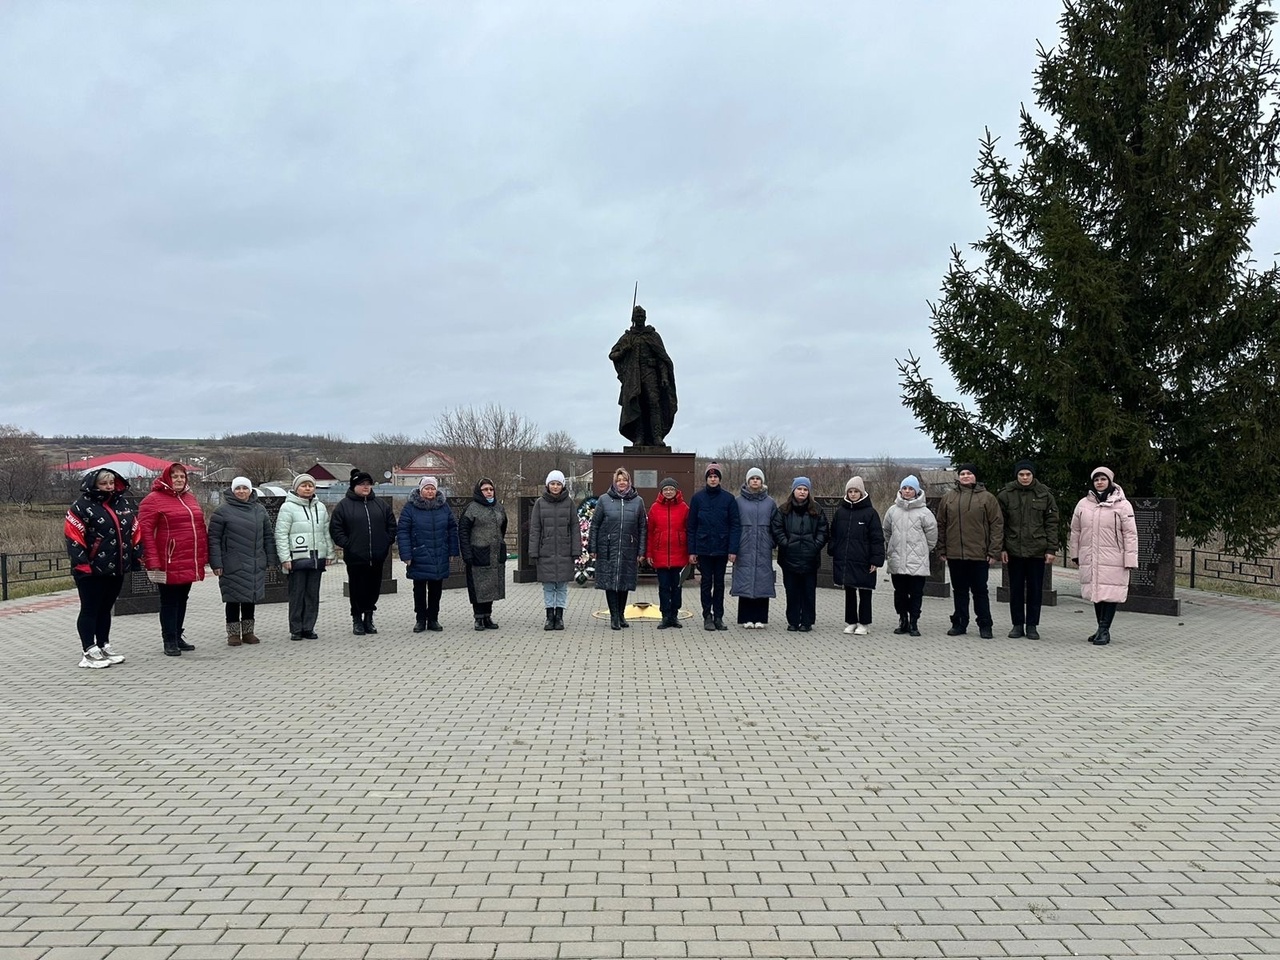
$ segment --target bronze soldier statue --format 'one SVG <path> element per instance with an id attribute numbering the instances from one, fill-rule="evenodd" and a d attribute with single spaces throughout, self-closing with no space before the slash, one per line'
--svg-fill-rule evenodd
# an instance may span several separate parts
<path id="1" fill-rule="evenodd" d="M 656 329 L 646 323 L 646 312 L 642 306 L 634 306 L 632 317 L 632 325 L 615 344 L 609 355 L 615 367 L 620 384 L 620 433 L 635 445 L 645 447 L 661 447 L 672 426 L 678 406 L 673 364 Z"/>

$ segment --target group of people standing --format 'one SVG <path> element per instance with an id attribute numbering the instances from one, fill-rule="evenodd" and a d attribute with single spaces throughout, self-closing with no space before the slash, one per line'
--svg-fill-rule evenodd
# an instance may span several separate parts
<path id="1" fill-rule="evenodd" d="M 1014 465 L 1014 478 L 993 495 L 980 481 L 975 464 L 959 464 L 955 487 L 942 498 L 937 513 L 940 558 L 947 563 L 953 590 L 954 606 L 948 636 L 965 635 L 970 621 L 970 603 L 981 638 L 993 638 L 993 625 L 988 588 L 988 571 L 999 559 L 1008 570 L 1011 626 L 1008 637 L 1038 639 L 1045 567 L 1055 561 L 1059 542 L 1059 511 L 1053 492 L 1035 477 L 1036 465 L 1028 459 Z M 1075 506 L 1070 523 L 1068 557 L 1080 570 L 1081 597 L 1093 603 L 1098 627 L 1087 639 L 1096 646 L 1109 644 L 1110 629 L 1118 605 L 1127 599 L 1130 572 L 1138 566 L 1137 527 L 1133 509 L 1110 469 L 1102 465 L 1091 472 L 1089 488 Z"/>
<path id="2" fill-rule="evenodd" d="M 781 504 L 770 497 L 762 470 L 751 468 L 736 496 L 725 489 L 719 464 L 708 465 L 702 487 L 687 502 L 675 478 L 663 479 L 657 500 L 649 510 L 623 467 L 596 504 L 586 541 L 598 589 L 605 591 L 612 630 L 627 629 L 626 605 L 644 563 L 657 573 L 661 629 L 680 628 L 683 580 L 690 564 L 698 568 L 703 629 L 724 631 L 726 573 L 732 563 L 730 596 L 738 598 L 737 623 L 746 629 L 764 629 L 776 591 L 775 557 L 782 574 L 787 631 L 809 632 L 815 624 L 817 575 L 824 552 L 831 557 L 833 582 L 845 591 L 845 634 L 868 635 L 878 570 L 888 567 L 899 634 L 918 637 L 923 594 L 934 551 L 948 566 L 955 598 L 948 636 L 967 634 L 971 610 L 981 637 L 994 636 L 987 575 L 998 559 L 1008 568 L 1012 638 L 1038 639 L 1045 566 L 1054 562 L 1059 544 L 1059 511 L 1052 491 L 1036 478 L 1034 462 L 1016 463 L 1013 480 L 992 495 L 980 481 L 974 464 L 960 464 L 955 486 L 942 497 L 934 517 L 917 477 L 906 476 L 882 520 L 859 476 L 851 477 L 830 523 L 816 503 L 807 477 L 796 477 Z M 149 494 L 135 505 L 127 479 L 106 468 L 85 475 L 81 494 L 65 516 L 64 533 L 81 604 L 77 627 L 82 647 L 81 667 L 102 669 L 125 659 L 110 644 L 112 609 L 128 573 L 141 568 L 158 588 L 162 647 L 168 657 L 195 650 L 183 635 L 188 597 L 208 566 L 219 579 L 229 646 L 257 644 L 255 605 L 264 599 L 268 569 L 277 564 L 287 577 L 290 640 L 315 639 L 321 577 L 341 546 L 346 564 L 353 635 L 372 635 L 386 557 L 396 547 L 413 587 L 415 632 L 440 631 L 440 599 L 452 558 L 462 557 L 476 631 L 496 630 L 492 603 L 505 598 L 507 517 L 491 479 L 481 477 L 460 517 L 449 508 L 434 477 L 423 477 L 398 519 L 389 500 L 375 496 L 371 474 L 352 469 L 347 492 L 329 516 L 310 474 L 296 476 L 273 525 L 247 477 L 236 477 L 207 525 L 182 463 L 173 463 L 154 480 Z M 1129 571 L 1137 567 L 1137 529 L 1132 508 L 1108 467 L 1097 467 L 1071 518 L 1067 557 L 1080 568 L 1081 597 L 1094 604 L 1097 626 L 1089 642 L 1107 645 L 1116 609 L 1127 597 Z M 552 470 L 531 513 L 528 546 L 544 593 L 545 630 L 563 630 L 569 586 L 583 548 L 577 510 L 560 471 Z"/>

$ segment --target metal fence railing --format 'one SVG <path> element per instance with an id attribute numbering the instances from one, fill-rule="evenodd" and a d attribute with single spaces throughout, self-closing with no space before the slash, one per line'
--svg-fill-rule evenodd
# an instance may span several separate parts
<path id="1" fill-rule="evenodd" d="M 0 600 L 10 600 L 10 589 L 14 585 L 54 579 L 67 578 L 71 576 L 70 558 L 65 551 L 21 553 L 0 553 Z"/>
<path id="2" fill-rule="evenodd" d="M 1176 573 L 1188 576 L 1190 588 L 1195 588 L 1198 581 L 1208 580 L 1246 584 L 1263 587 L 1280 588 L 1280 557 L 1261 557 L 1247 558 L 1236 555 L 1196 548 L 1177 549 Z"/>

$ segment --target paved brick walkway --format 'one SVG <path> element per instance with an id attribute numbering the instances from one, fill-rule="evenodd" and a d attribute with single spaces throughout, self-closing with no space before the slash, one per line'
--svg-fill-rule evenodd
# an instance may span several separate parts
<path id="1" fill-rule="evenodd" d="M 0 958 L 230 958 L 979 957 L 1280 956 L 1280 605 L 1188 594 L 1182 619 L 1118 615 L 1109 649 L 1084 643 L 1092 617 L 1077 598 L 1046 611 L 1041 642 L 944 638 L 948 601 L 927 600 L 922 639 L 892 637 L 890 594 L 882 587 L 871 637 L 840 634 L 841 596 L 822 590 L 815 633 L 659 631 L 647 623 L 617 634 L 589 616 L 600 594 L 574 588 L 565 633 L 543 633 L 539 587 L 515 584 L 495 612 L 501 631 L 473 633 L 462 593 L 445 594 L 445 633 L 414 635 L 408 591 L 385 601 L 377 638 L 352 638 L 338 575 L 327 575 L 318 642 L 288 643 L 282 606 L 262 609 L 259 648 L 226 648 L 215 583 L 194 592 L 187 633 L 197 653 L 163 658 L 153 616 L 118 619 L 116 643 L 130 659 L 106 671 L 76 670 L 75 604 L 18 601 L 0 606 L 0 646 L 5 652 L 0 797 Z"/>

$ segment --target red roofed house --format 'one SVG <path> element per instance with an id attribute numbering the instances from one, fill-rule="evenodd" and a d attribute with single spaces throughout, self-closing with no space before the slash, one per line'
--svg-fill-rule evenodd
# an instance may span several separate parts
<path id="1" fill-rule="evenodd" d="M 435 476 L 442 487 L 451 487 L 455 472 L 455 465 L 448 456 L 439 451 L 429 449 L 417 456 L 405 466 L 396 466 L 392 468 L 392 484 L 399 486 L 416 486 L 423 476 Z"/>
<path id="2" fill-rule="evenodd" d="M 72 475 L 83 475 L 92 470 L 106 468 L 127 479 L 146 478 L 159 476 L 174 461 L 162 459 L 139 453 L 123 452 L 78 460 L 54 466 L 54 472 Z M 199 466 L 187 465 L 189 475 L 197 480 L 203 471 Z"/>

